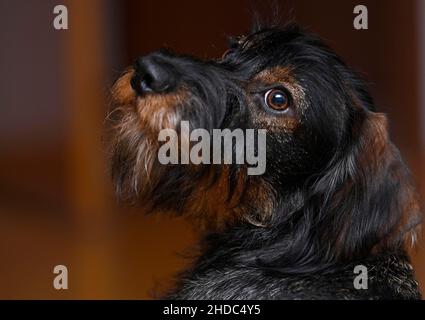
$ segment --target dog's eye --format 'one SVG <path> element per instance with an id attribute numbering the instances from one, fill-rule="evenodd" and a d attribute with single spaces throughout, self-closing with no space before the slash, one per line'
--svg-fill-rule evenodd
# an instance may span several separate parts
<path id="1" fill-rule="evenodd" d="M 289 100 L 287 95 L 283 90 L 277 89 L 271 89 L 266 92 L 264 97 L 266 105 L 271 108 L 275 110 L 282 111 L 286 110 L 289 106 Z"/>

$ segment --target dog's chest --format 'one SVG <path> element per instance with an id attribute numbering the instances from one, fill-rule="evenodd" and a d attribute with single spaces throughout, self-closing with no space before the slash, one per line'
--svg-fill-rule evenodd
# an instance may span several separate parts
<path id="1" fill-rule="evenodd" d="M 232 268 L 228 267 L 219 269 L 210 268 L 198 274 L 196 270 L 183 281 L 181 287 L 170 297 L 180 299 L 421 299 L 421 294 L 412 269 L 407 259 L 395 256 L 388 256 L 383 259 L 368 261 L 363 264 L 353 263 L 333 272 L 324 274 L 290 275 L 280 275 L 276 273 L 271 274 L 260 268 Z"/>

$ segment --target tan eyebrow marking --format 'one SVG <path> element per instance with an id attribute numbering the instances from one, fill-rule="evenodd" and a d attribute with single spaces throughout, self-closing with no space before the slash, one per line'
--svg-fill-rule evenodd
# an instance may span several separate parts
<path id="1" fill-rule="evenodd" d="M 294 83 L 296 82 L 292 75 L 291 74 L 291 69 L 292 68 L 288 67 L 277 66 L 272 68 L 262 70 L 262 71 L 255 76 L 253 80 L 257 81 L 261 81 L 269 83 L 281 82 L 290 83 Z"/>

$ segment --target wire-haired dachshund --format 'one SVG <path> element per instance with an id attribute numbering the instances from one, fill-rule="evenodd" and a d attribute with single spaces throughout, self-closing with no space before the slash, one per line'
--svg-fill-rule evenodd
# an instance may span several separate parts
<path id="1" fill-rule="evenodd" d="M 176 286 L 164 296 L 173 299 L 419 299 L 421 295 L 405 250 L 415 242 L 421 218 L 417 197 L 406 167 L 397 149 L 389 139 L 386 115 L 377 112 L 364 81 L 316 36 L 304 31 L 293 23 L 282 27 L 261 28 L 248 35 L 233 39 L 229 49 L 220 59 L 207 61 L 162 50 L 140 57 L 115 83 L 111 96 L 111 174 L 120 198 L 142 205 L 148 212 L 172 212 L 188 216 L 198 224 L 202 237 L 191 267 L 179 275 Z M 201 129 L 212 135 L 215 130 L 266 130 L 266 144 L 260 149 L 258 137 L 251 141 L 246 137 L 245 143 L 254 142 L 254 154 L 265 156 L 266 166 L 263 174 L 248 174 L 248 162 L 224 161 L 220 164 L 204 158 L 198 163 L 162 163 L 159 158 L 162 145 L 179 151 L 178 160 L 187 155 L 182 143 L 194 148 L 195 141 L 182 138 L 182 121 L 188 121 L 191 130 Z M 177 138 L 158 139 L 163 130 L 175 130 Z M 234 157 L 238 152 L 234 139 L 227 139 Z M 212 148 L 200 150 L 203 155 L 212 152 Z M 364 276 L 359 287 L 356 283 L 357 276 Z M 356 266 L 361 266 L 363 275 L 355 271 Z"/>

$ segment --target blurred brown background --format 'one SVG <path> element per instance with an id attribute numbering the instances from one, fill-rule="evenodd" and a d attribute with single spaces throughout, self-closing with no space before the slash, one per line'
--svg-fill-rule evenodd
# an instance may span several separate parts
<path id="1" fill-rule="evenodd" d="M 70 0 L 66 1 L 0 0 L 0 290 L 0 298 L 149 298 L 151 290 L 164 283 L 187 262 L 177 254 L 196 240 L 195 232 L 184 221 L 156 216 L 142 217 L 137 209 L 118 206 L 111 190 L 101 137 L 104 117 L 106 113 L 105 96 L 109 87 L 120 71 L 138 56 L 167 45 L 177 51 L 205 57 L 219 57 L 226 47 L 226 35 L 236 35 L 248 31 L 251 23 L 251 8 L 257 8 L 263 13 L 271 13 L 271 7 L 260 1 L 199 1 L 195 0 L 157 1 Z M 425 155 L 425 1 L 384 1 L 288 0 L 280 1 L 283 13 L 291 11 L 299 23 L 318 33 L 351 64 L 362 72 L 369 81 L 379 109 L 388 113 L 393 137 L 413 172 L 423 199 L 425 194 L 425 171 L 422 167 Z M 356 31 L 353 27 L 353 7 L 358 4 L 367 5 L 369 12 L 369 30 Z M 53 7 L 59 4 L 67 5 L 69 12 L 69 30 L 56 31 L 53 27 Z M 53 288 L 53 266 L 65 264 L 69 271 L 69 290 L 58 291 Z M 425 241 L 421 240 L 418 250 L 413 255 L 418 278 L 425 289 Z"/>

